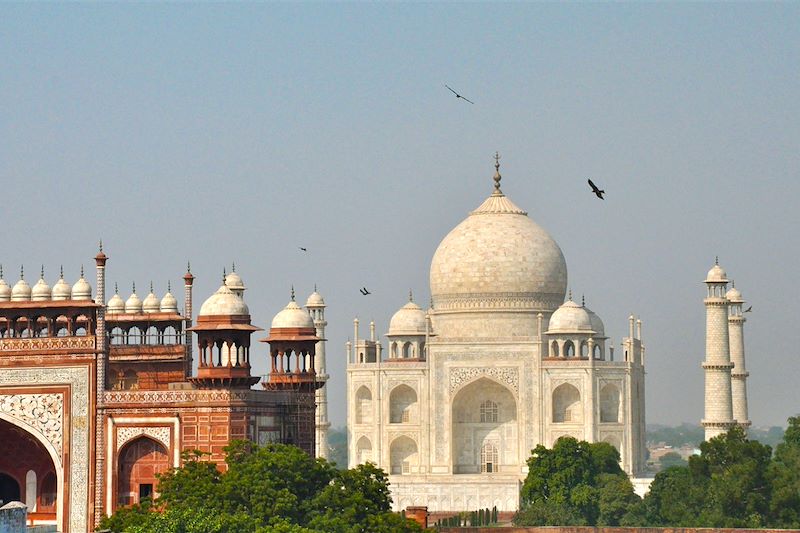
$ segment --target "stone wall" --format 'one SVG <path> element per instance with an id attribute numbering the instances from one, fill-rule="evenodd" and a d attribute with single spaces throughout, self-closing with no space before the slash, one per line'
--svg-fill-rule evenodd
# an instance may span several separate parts
<path id="1" fill-rule="evenodd" d="M 22 502 L 10 502 L 0 508 L 0 533 L 26 533 L 27 508 Z"/>

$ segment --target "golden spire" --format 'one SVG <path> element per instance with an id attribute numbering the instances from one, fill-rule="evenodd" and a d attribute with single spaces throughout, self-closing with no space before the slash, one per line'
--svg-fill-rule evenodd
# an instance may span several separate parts
<path id="1" fill-rule="evenodd" d="M 493 177 L 494 182 L 495 182 L 494 186 L 494 190 L 492 194 L 494 196 L 504 196 L 500 188 L 501 175 L 499 171 L 500 166 L 500 162 L 501 157 L 499 156 L 499 152 L 496 152 L 494 157 L 495 161 L 495 173 Z"/>

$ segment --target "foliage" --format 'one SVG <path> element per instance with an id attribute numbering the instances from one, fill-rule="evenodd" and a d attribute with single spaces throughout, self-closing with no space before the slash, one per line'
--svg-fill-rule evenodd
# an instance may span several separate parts
<path id="1" fill-rule="evenodd" d="M 329 453 L 328 457 L 330 462 L 340 469 L 346 469 L 348 464 L 347 445 L 347 428 L 331 428 L 328 433 L 328 449 Z"/>
<path id="2" fill-rule="evenodd" d="M 527 462 L 529 471 L 521 490 L 522 508 L 513 521 L 518 525 L 617 525 L 629 506 L 639 501 L 631 484 L 619 465 L 619 455 L 615 448 L 607 443 L 590 443 L 569 437 L 561 437 L 551 450 L 539 444 Z"/>
<path id="3" fill-rule="evenodd" d="M 221 473 L 214 464 L 206 461 L 200 452 L 192 452 L 184 456 L 184 465 L 159 476 L 158 498 L 153 504 L 120 509 L 113 516 L 105 518 L 100 526 L 116 532 L 149 533 L 315 533 L 319 532 L 346 533 L 388 533 L 421 531 L 416 523 L 390 511 L 391 502 L 386 473 L 369 463 L 350 470 L 337 470 L 327 461 L 312 458 L 295 446 L 272 444 L 261 447 L 247 441 L 234 441 L 226 449 L 227 470 Z"/>
<path id="4" fill-rule="evenodd" d="M 668 452 L 659 458 L 659 462 L 662 470 L 669 468 L 673 466 L 688 466 L 688 462 L 681 457 L 679 453 L 673 452 Z"/>
<path id="5" fill-rule="evenodd" d="M 648 425 L 646 438 L 649 443 L 658 443 L 662 442 L 667 445 L 678 448 L 686 444 L 697 446 L 704 440 L 704 432 L 703 427 L 685 423 L 676 427 L 672 427 L 653 425 Z"/>

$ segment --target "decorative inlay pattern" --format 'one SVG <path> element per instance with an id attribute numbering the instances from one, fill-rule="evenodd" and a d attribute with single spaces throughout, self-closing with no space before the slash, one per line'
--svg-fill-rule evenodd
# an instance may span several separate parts
<path id="1" fill-rule="evenodd" d="M 462 294 L 439 294 L 434 296 L 434 312 L 471 309 L 523 309 L 547 311 L 552 311 L 558 308 L 563 302 L 563 294 L 548 294 L 538 293 L 511 292 L 507 293 L 473 293 L 468 295 Z"/>
<path id="2" fill-rule="evenodd" d="M 88 410 L 90 401 L 89 394 L 89 369 L 85 367 L 37 367 L 35 368 L 4 368 L 0 374 L 0 386 L 57 385 L 67 384 L 71 387 L 70 410 L 72 422 L 70 430 L 70 484 L 68 517 L 69 529 L 76 532 L 89 530 L 87 511 L 89 503 L 88 491 L 89 457 L 89 441 Z"/>
<path id="3" fill-rule="evenodd" d="M 53 394 L 16 394 L 0 396 L 0 411 L 26 423 L 40 432 L 53 446 L 57 452 L 59 459 L 62 459 L 63 425 L 63 394 Z"/>
<path id="4" fill-rule="evenodd" d="M 124 426 L 117 428 L 117 453 L 127 443 L 137 437 L 143 435 L 150 437 L 164 445 L 167 451 L 170 449 L 170 427 L 132 427 Z"/>
<path id="5" fill-rule="evenodd" d="M 84 337 L 57 337 L 35 338 L 17 338 L 0 340 L 0 352 L 6 352 L 21 351 L 32 352 L 46 350 L 65 350 L 88 349 L 94 350 L 96 345 L 94 336 L 86 336 Z"/>
<path id="6" fill-rule="evenodd" d="M 254 391 L 244 390 L 240 391 L 220 390 L 164 390 L 160 391 L 105 391 L 104 400 L 107 405 L 114 404 L 144 403 L 155 404 L 163 403 L 210 402 L 237 400 L 244 401 L 258 398 L 263 396 L 263 391 Z"/>
<path id="7" fill-rule="evenodd" d="M 465 384 L 479 377 L 485 376 L 489 376 L 494 378 L 503 384 L 509 386 L 515 393 L 518 392 L 518 370 L 514 367 L 466 367 L 464 368 L 451 368 L 449 376 L 450 391 L 451 393 L 460 388 Z"/>

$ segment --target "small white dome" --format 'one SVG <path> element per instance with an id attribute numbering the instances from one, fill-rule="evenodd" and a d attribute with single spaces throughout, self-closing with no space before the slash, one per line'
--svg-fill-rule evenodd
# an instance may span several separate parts
<path id="1" fill-rule="evenodd" d="M 280 328 L 315 328 L 314 323 L 309 313 L 298 306 L 294 300 L 291 300 L 283 310 L 276 314 L 271 323 L 271 328 L 275 329 Z"/>
<path id="2" fill-rule="evenodd" d="M 242 298 L 238 297 L 224 282 L 217 291 L 202 304 L 199 314 L 201 316 L 230 315 L 249 315 L 249 309 Z"/>
<path id="3" fill-rule="evenodd" d="M 424 335 L 426 332 L 426 314 L 414 301 L 410 301 L 397 311 L 391 318 L 389 328 L 389 335 Z"/>
<path id="4" fill-rule="evenodd" d="M 37 282 L 32 289 L 31 296 L 31 301 L 43 301 L 50 300 L 52 291 L 50 287 L 44 279 L 43 274 Z"/>
<path id="5" fill-rule="evenodd" d="M 0 275 L 0 302 L 5 302 L 10 301 L 12 292 L 10 287 L 7 284 L 4 279 Z"/>
<path id="6" fill-rule="evenodd" d="M 125 313 L 125 303 L 119 295 L 115 287 L 115 293 L 108 302 L 107 307 L 107 312 L 111 314 L 120 313 Z"/>
<path id="7" fill-rule="evenodd" d="M 744 302 L 742 295 L 740 291 L 734 287 L 726 292 L 726 298 L 731 302 L 736 303 L 740 303 Z"/>
<path id="8" fill-rule="evenodd" d="M 92 294 L 92 288 L 88 282 L 84 278 L 83 268 L 81 268 L 81 276 L 79 280 L 73 285 L 72 289 L 71 298 L 74 300 L 91 300 Z"/>
<path id="9" fill-rule="evenodd" d="M 728 281 L 726 271 L 716 263 L 708 272 L 705 282 L 721 283 L 725 283 Z"/>
<path id="10" fill-rule="evenodd" d="M 570 299 L 559 307 L 551 316 L 547 333 L 587 333 L 592 331 L 591 317 L 584 308 Z"/>
<path id="11" fill-rule="evenodd" d="M 594 337 L 605 337 L 604 326 L 603 322 L 598 315 L 589 309 L 584 306 L 585 311 L 587 312 L 590 318 L 591 328 L 595 333 Z"/>
<path id="12" fill-rule="evenodd" d="M 225 285 L 230 289 L 234 291 L 242 291 L 246 289 L 242 279 L 236 271 L 232 270 L 233 271 L 225 275 Z"/>
<path id="13" fill-rule="evenodd" d="M 177 301 L 175 297 L 171 294 L 170 290 L 170 286 L 168 283 L 168 290 L 166 294 L 162 297 L 160 307 L 160 312 L 178 313 Z"/>
<path id="14" fill-rule="evenodd" d="M 134 283 L 133 290 L 131 295 L 125 303 L 125 312 L 131 314 L 137 314 L 142 312 L 142 301 L 138 296 L 135 291 L 135 285 Z"/>
<path id="15" fill-rule="evenodd" d="M 11 301 L 29 301 L 31 297 L 31 288 L 28 283 L 24 279 L 22 271 L 21 274 L 21 278 L 14 286 L 11 293 Z"/>
<path id="16" fill-rule="evenodd" d="M 142 307 L 144 313 L 155 313 L 160 311 L 160 299 L 151 291 L 145 298 L 143 302 Z"/>
<path id="17" fill-rule="evenodd" d="M 306 307 L 317 307 L 326 306 L 323 298 L 315 289 L 313 293 L 309 296 L 306 303 Z"/>
<path id="18" fill-rule="evenodd" d="M 70 285 L 64 280 L 63 275 L 63 268 L 62 270 L 59 279 L 55 284 L 52 289 L 51 298 L 58 301 L 67 300 L 71 298 L 72 289 Z"/>

